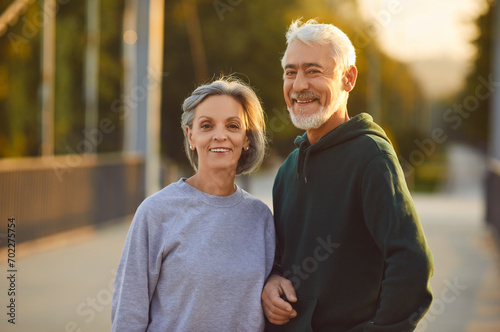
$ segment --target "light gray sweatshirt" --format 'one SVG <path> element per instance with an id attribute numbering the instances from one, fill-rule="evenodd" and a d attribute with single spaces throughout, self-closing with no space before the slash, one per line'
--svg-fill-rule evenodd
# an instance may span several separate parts
<path id="1" fill-rule="evenodd" d="M 195 189 L 181 179 L 144 200 L 137 210 L 126 239 L 115 280 L 111 313 L 112 331 L 122 332 L 137 331 L 162 332 L 263 331 L 264 319 L 260 298 L 264 283 L 271 269 L 274 257 L 275 241 L 274 225 L 271 212 L 265 204 L 238 187 L 235 193 L 229 196 L 214 196 Z"/>

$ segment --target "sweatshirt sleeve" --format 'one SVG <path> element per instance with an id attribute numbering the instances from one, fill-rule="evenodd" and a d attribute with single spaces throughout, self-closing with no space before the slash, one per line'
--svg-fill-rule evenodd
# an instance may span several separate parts
<path id="1" fill-rule="evenodd" d="M 428 246 L 412 199 L 406 184 L 403 172 L 395 156 L 387 153 L 382 153 L 373 158 L 368 164 L 363 175 L 361 193 L 363 201 L 363 209 L 366 225 L 385 258 L 385 269 L 380 291 L 379 305 L 375 315 L 370 323 L 365 327 L 365 332 L 378 331 L 390 332 L 413 331 L 419 321 L 428 310 L 432 301 L 432 295 L 428 281 L 433 272 L 432 255 Z"/>
<path id="2" fill-rule="evenodd" d="M 266 222 L 266 277 L 272 274 L 274 267 L 276 255 L 275 256 L 276 248 L 276 236 L 275 232 L 274 219 L 272 213 L 267 209 L 267 214 L 265 222 Z"/>
<path id="3" fill-rule="evenodd" d="M 133 332 L 146 331 L 149 323 L 149 312 L 150 304 L 158 279 L 161 267 L 162 256 L 161 243 L 158 238 L 158 218 L 155 214 L 152 206 L 145 201 L 138 209 L 129 229 L 115 278 L 114 289 L 111 312 L 112 332 Z"/>

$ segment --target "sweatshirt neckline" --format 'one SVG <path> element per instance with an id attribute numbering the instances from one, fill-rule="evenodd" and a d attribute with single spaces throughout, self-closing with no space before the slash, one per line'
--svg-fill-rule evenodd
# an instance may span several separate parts
<path id="1" fill-rule="evenodd" d="M 195 188 L 185 182 L 186 178 L 179 178 L 178 184 L 183 191 L 187 192 L 190 196 L 194 196 L 195 199 L 200 200 L 210 205 L 220 207 L 230 207 L 239 204 L 243 198 L 243 194 L 241 188 L 235 184 L 236 190 L 233 194 L 226 196 L 222 196 L 212 195 Z"/>

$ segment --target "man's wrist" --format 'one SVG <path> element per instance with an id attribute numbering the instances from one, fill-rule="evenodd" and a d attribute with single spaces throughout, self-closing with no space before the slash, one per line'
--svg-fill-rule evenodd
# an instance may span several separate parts
<path id="1" fill-rule="evenodd" d="M 276 263 L 274 263 L 272 269 L 270 273 L 270 275 L 276 274 L 282 276 L 284 272 L 280 264 Z"/>

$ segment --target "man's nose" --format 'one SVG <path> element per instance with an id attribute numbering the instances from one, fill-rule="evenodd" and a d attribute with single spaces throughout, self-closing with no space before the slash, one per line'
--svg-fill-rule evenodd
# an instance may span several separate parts
<path id="1" fill-rule="evenodd" d="M 303 72 L 301 71 L 299 71 L 296 75 L 293 85 L 294 92 L 295 91 L 301 91 L 308 90 L 309 86 L 309 83 L 307 78 Z"/>

